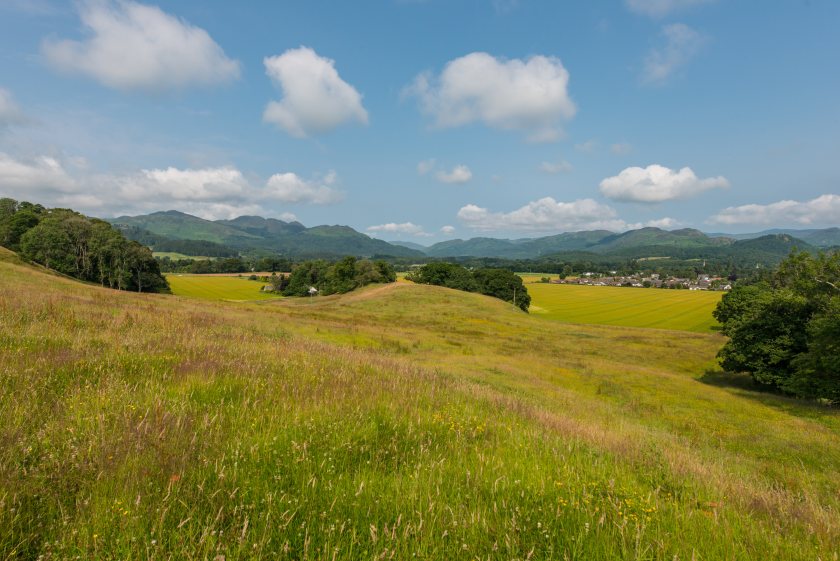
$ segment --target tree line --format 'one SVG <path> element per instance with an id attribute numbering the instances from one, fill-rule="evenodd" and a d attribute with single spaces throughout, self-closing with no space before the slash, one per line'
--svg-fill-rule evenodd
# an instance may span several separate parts
<path id="1" fill-rule="evenodd" d="M 836 404 L 840 404 L 840 252 L 814 256 L 804 252 L 794 252 L 780 264 L 772 276 L 752 283 L 739 283 L 721 300 L 713 314 L 722 325 L 722 332 L 730 338 L 718 354 L 722 368 L 731 372 L 748 372 L 758 384 L 800 397 L 821 399 Z"/>
<path id="2" fill-rule="evenodd" d="M 514 304 L 527 313 L 531 299 L 520 277 L 509 270 L 498 268 L 490 268 L 468 269 L 458 264 L 443 262 L 438 262 L 425 265 L 408 274 L 406 278 L 415 283 L 441 286 L 471 292 L 475 292 L 501 299 Z"/>
<path id="3" fill-rule="evenodd" d="M 169 292 L 169 287 L 149 249 L 137 242 L 128 240 L 106 221 L 88 217 L 69 209 L 48 209 L 40 205 L 2 197 L 0 201 L 0 245 L 18 253 L 23 258 L 77 279 L 93 282 L 115 289 L 143 292 Z"/>
<path id="4" fill-rule="evenodd" d="M 172 272 L 194 274 L 223 273 L 278 272 L 290 272 L 293 267 L 293 260 L 281 257 L 234 257 L 219 259 L 204 259 L 200 260 L 192 259 L 174 259 L 166 257 L 156 257 L 162 272 L 168 273 Z"/>
<path id="5" fill-rule="evenodd" d="M 345 293 L 370 284 L 396 282 L 396 274 L 394 268 L 385 261 L 373 261 L 365 259 L 360 259 L 350 256 L 333 263 L 322 260 L 305 261 L 294 266 L 290 275 L 272 275 L 269 279 L 274 290 L 281 293 L 285 296 L 305 296 L 310 295 L 310 288 L 316 288 L 318 294 L 323 295 Z"/>

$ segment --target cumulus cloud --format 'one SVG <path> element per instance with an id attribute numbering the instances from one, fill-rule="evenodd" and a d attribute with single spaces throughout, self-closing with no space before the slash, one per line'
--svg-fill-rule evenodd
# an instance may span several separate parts
<path id="1" fill-rule="evenodd" d="M 433 170 L 436 164 L 436 160 L 433 158 L 431 159 L 423 160 L 417 164 L 417 173 L 420 175 L 425 175 L 429 173 L 429 172 Z"/>
<path id="2" fill-rule="evenodd" d="M 431 235 L 427 234 L 421 226 L 409 222 L 401 223 L 392 223 L 371 226 L 366 229 L 368 232 L 377 233 L 400 234 L 406 234 L 421 237 L 426 237 Z"/>
<path id="3" fill-rule="evenodd" d="M 672 12 L 697 5 L 708 4 L 717 0 L 625 0 L 626 7 L 633 12 L 644 15 L 657 18 L 665 16 Z"/>
<path id="4" fill-rule="evenodd" d="M 706 41 L 706 37 L 681 22 L 664 26 L 662 32 L 665 39 L 665 44 L 651 50 L 645 58 L 641 78 L 644 83 L 655 85 L 662 85 L 680 68 L 687 64 L 693 57 L 697 55 Z"/>
<path id="5" fill-rule="evenodd" d="M 556 174 L 570 172 L 573 168 L 571 164 L 565 160 L 561 160 L 554 162 L 547 162 L 545 161 L 541 163 L 539 169 L 543 172 L 549 174 Z"/>
<path id="6" fill-rule="evenodd" d="M 337 180 L 336 172 L 330 172 L 322 180 L 306 180 L 291 172 L 272 175 L 269 179 L 263 191 L 265 196 L 281 202 L 294 203 L 330 204 L 343 200 L 343 194 L 333 186 Z"/>
<path id="7" fill-rule="evenodd" d="M 88 75 L 108 87 L 124 90 L 143 90 L 148 91 L 177 90 L 194 85 L 203 86 L 228 82 L 237 78 L 240 72 L 239 63 L 227 57 L 222 49 L 207 32 L 157 8 L 127 0 L 91 0 L 80 3 L 80 18 L 90 36 L 84 40 L 47 40 L 42 45 L 42 52 L 53 67 L 62 72 Z"/>
<path id="8" fill-rule="evenodd" d="M 811 200 L 805 201 L 784 200 L 766 205 L 752 204 L 726 208 L 710 218 L 709 222 L 714 224 L 735 225 L 743 224 L 780 226 L 785 224 L 815 226 L 817 225 L 836 226 L 840 223 L 840 195 L 832 194 L 825 194 Z"/>
<path id="9" fill-rule="evenodd" d="M 165 169 L 143 170 L 139 173 L 118 178 L 117 182 L 120 186 L 120 197 L 129 200 L 155 200 L 188 201 L 217 202 L 246 199 L 250 193 L 251 187 L 240 171 L 232 167 L 225 167 L 198 169 L 181 169 L 170 167 Z"/>
<path id="10" fill-rule="evenodd" d="M 298 139 L 330 131 L 345 123 L 368 124 L 368 114 L 362 104 L 362 96 L 356 89 L 341 78 L 335 68 L 335 61 L 318 55 L 315 51 L 306 46 L 295 49 L 291 49 L 280 55 L 263 59 L 267 74 L 284 95 L 282 100 L 269 102 L 264 111 L 263 121 L 276 125 Z"/>
<path id="11" fill-rule="evenodd" d="M 11 125 L 23 123 L 26 119 L 25 116 L 15 101 L 10 91 L 0 87 L 0 128 Z"/>
<path id="12" fill-rule="evenodd" d="M 465 165 L 456 165 L 450 172 L 443 171 L 439 171 L 436 175 L 437 180 L 444 183 L 453 184 L 463 184 L 469 182 L 472 178 L 472 171 Z"/>
<path id="13" fill-rule="evenodd" d="M 671 200 L 687 198 L 711 189 L 728 187 L 729 183 L 727 179 L 721 176 L 703 179 L 698 178 L 689 166 L 676 171 L 663 166 L 654 164 L 645 168 L 635 167 L 629 167 L 625 169 L 616 176 L 610 177 L 601 181 L 600 188 L 601 193 L 610 199 L 627 202 L 657 203 Z"/>
<path id="14" fill-rule="evenodd" d="M 672 219 L 661 219 L 645 223 L 630 224 L 620 219 L 614 209 L 591 199 L 582 199 L 570 202 L 559 202 L 550 197 L 545 197 L 508 213 L 496 212 L 471 204 L 462 207 L 456 216 L 468 227 L 476 230 L 487 231 L 554 232 L 600 229 L 619 231 L 637 228 L 648 225 L 653 226 L 671 225 L 675 223 Z"/>
<path id="15" fill-rule="evenodd" d="M 49 206 L 69 206 L 81 211 L 95 213 L 99 215 L 141 213 L 172 208 L 207 218 L 230 218 L 246 214 L 271 215 L 278 203 L 328 204 L 340 200 L 343 194 L 334 187 L 338 177 L 332 172 L 321 178 L 306 180 L 293 173 L 281 173 L 273 175 L 263 184 L 256 184 L 248 180 L 242 172 L 231 166 L 185 169 L 174 168 L 146 169 L 124 174 L 100 174 L 88 173 L 86 168 L 76 166 L 73 158 L 66 158 L 64 163 L 53 157 L 43 156 L 30 160 L 21 160 L 0 152 L 0 184 L 4 195 L 23 200 L 37 201 Z M 292 213 L 284 212 L 279 216 L 286 221 L 296 220 Z"/>
<path id="16" fill-rule="evenodd" d="M 624 142 L 619 143 L 615 143 L 610 146 L 610 150 L 613 154 L 620 155 L 626 155 L 632 152 L 633 148 L 631 144 Z"/>
<path id="17" fill-rule="evenodd" d="M 445 235 L 452 235 L 454 234 L 456 230 L 454 226 L 448 225 L 444 225 L 446 226 L 441 227 L 440 232 Z"/>
<path id="18" fill-rule="evenodd" d="M 65 192 L 72 189 L 76 184 L 75 180 L 68 174 L 64 167 L 57 159 L 47 156 L 40 156 L 30 161 L 16 159 L 8 154 L 0 152 L 0 186 L 8 193 L 13 196 L 27 193 L 30 189 L 36 194 L 43 192 Z"/>
<path id="19" fill-rule="evenodd" d="M 501 59 L 482 52 L 475 52 L 448 62 L 439 76 L 428 73 L 418 75 L 404 93 L 418 98 L 422 110 L 433 118 L 434 125 L 441 128 L 456 127 L 476 122 L 504 130 L 520 130 L 526 132 L 530 140 L 538 142 L 555 140 L 562 134 L 561 123 L 572 118 L 577 109 L 568 92 L 569 73 L 558 58 L 539 55 L 524 59 Z"/>

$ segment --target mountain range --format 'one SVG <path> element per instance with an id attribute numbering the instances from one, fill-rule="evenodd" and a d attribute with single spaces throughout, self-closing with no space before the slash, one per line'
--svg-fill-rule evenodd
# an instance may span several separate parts
<path id="1" fill-rule="evenodd" d="M 277 219 L 254 216 L 243 216 L 230 220 L 211 221 L 177 211 L 165 211 L 139 216 L 123 216 L 109 220 L 113 225 L 124 231 L 126 235 L 144 243 L 143 236 L 149 233 L 171 239 L 211 242 L 242 251 L 262 251 L 282 254 L 291 257 L 328 257 L 344 255 L 406 257 L 423 257 L 422 252 L 369 237 L 347 226 L 325 225 L 308 228 L 297 221 L 287 222 Z"/>
<path id="2" fill-rule="evenodd" d="M 483 237 L 449 240 L 426 247 L 415 243 L 398 241 L 388 242 L 370 237 L 347 226 L 329 225 L 307 227 L 297 221 L 287 222 L 277 219 L 254 216 L 241 216 L 235 219 L 211 221 L 177 211 L 164 211 L 140 216 L 115 218 L 110 221 L 129 236 L 153 247 L 162 240 L 182 240 L 216 244 L 239 251 L 253 251 L 277 253 L 291 257 L 329 257 L 347 255 L 410 258 L 449 258 L 462 257 L 524 259 L 534 259 L 562 253 L 582 253 L 625 258 L 637 258 L 649 256 L 664 256 L 680 258 L 719 257 L 749 253 L 765 255 L 769 258 L 786 255 L 794 247 L 809 250 L 840 245 L 840 228 L 805 230 L 769 230 L 752 234 L 707 234 L 695 229 L 681 229 L 670 231 L 649 227 L 618 233 L 602 230 L 565 233 L 537 238 L 505 239 Z"/>

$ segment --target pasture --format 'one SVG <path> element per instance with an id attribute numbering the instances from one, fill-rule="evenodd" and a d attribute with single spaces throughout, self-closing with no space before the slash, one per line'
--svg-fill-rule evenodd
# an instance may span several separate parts
<path id="1" fill-rule="evenodd" d="M 434 559 L 833 560 L 840 540 L 840 411 L 757 391 L 742 377 L 720 373 L 713 358 L 724 338 L 711 332 L 665 338 L 659 330 L 542 321 L 494 298 L 403 282 L 371 287 L 345 295 L 252 304 L 112 291 L 45 274 L 0 254 L 0 554 L 1 559 Z"/>
<path id="2" fill-rule="evenodd" d="M 594 324 L 681 330 L 697 332 L 709 332 L 717 323 L 711 314 L 724 292 L 700 291 L 640 288 L 532 283 L 526 285 L 532 299 L 530 312 L 536 316 L 569 323 Z"/>
<path id="3" fill-rule="evenodd" d="M 172 291 L 175 295 L 208 300 L 251 301 L 275 299 L 280 296 L 260 291 L 265 282 L 248 280 L 247 276 L 213 275 L 196 275 L 172 273 L 165 275 Z"/>
<path id="4" fill-rule="evenodd" d="M 154 257 L 167 258 L 167 257 L 172 260 L 190 259 L 199 260 L 214 260 L 218 259 L 217 257 L 199 256 L 193 256 L 180 253 L 176 252 L 160 252 L 156 251 L 152 253 Z"/>

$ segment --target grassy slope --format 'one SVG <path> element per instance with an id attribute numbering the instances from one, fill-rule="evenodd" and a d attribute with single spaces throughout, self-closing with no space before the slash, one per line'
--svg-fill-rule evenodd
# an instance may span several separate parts
<path id="1" fill-rule="evenodd" d="M 723 293 L 711 291 L 644 289 L 621 287 L 562 285 L 535 283 L 526 286 L 532 298 L 532 313 L 540 317 L 574 323 L 587 323 L 634 327 L 642 327 L 685 330 L 699 332 L 709 332 L 717 323 L 711 315 Z"/>
<path id="2" fill-rule="evenodd" d="M 0 261 L 0 472 L 0 558 L 191 558 L 452 559 L 772 559 L 831 559 L 839 538 L 840 418 L 837 412 L 721 383 L 711 368 L 719 336 L 599 326 L 574 326 L 536 320 L 492 299 L 433 287 L 398 284 L 337 297 L 241 305 L 108 291 L 37 273 L 21 265 Z"/>
<path id="3" fill-rule="evenodd" d="M 167 274 L 166 278 L 174 295 L 212 300 L 250 301 L 276 299 L 276 295 L 269 293 L 262 292 L 261 288 L 265 283 L 247 280 L 247 277 L 194 275 L 180 274 Z"/>

